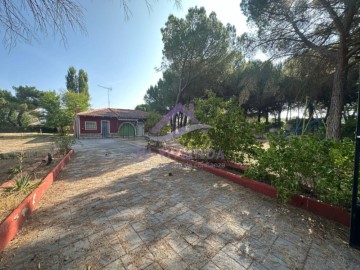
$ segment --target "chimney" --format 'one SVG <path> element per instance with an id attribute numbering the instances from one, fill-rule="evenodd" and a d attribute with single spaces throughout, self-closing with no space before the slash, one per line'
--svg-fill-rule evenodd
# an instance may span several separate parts
<path id="1" fill-rule="evenodd" d="M 80 107 L 76 107 L 75 112 L 77 114 L 81 112 L 81 108 Z"/>

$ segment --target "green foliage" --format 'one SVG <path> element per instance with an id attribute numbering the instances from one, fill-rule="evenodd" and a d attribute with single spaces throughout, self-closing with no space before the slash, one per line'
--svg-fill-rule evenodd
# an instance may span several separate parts
<path id="1" fill-rule="evenodd" d="M 36 188 L 40 183 L 40 181 L 36 182 L 31 184 L 30 182 L 33 176 L 30 174 L 26 174 L 28 175 L 22 175 L 16 178 L 15 181 L 14 185 L 13 185 L 4 189 L 8 192 L 23 192 L 32 190 Z"/>
<path id="2" fill-rule="evenodd" d="M 41 107 L 46 110 L 45 118 L 46 120 L 45 126 L 48 128 L 57 128 L 61 131 L 63 131 L 67 125 L 68 127 L 72 122 L 72 116 L 73 114 L 64 108 L 61 107 L 61 96 L 54 91 L 47 91 L 43 93 L 43 94 L 40 100 Z"/>
<path id="3" fill-rule="evenodd" d="M 88 74 L 82 69 L 80 69 L 78 73 L 78 92 L 83 94 L 88 97 L 89 97 L 88 77 Z"/>
<path id="4" fill-rule="evenodd" d="M 76 67 L 71 66 L 68 70 L 66 77 L 65 75 L 66 82 L 66 86 L 68 91 L 74 93 L 80 93 L 88 97 L 89 97 L 88 76 L 88 74 L 82 69 L 79 70 L 77 75 L 76 72 L 77 72 L 75 68 Z"/>
<path id="5" fill-rule="evenodd" d="M 164 28 L 161 29 L 163 43 L 164 43 L 162 68 L 171 76 L 166 78 L 165 71 L 164 76 L 165 85 L 158 85 L 159 92 L 163 92 L 163 87 L 171 89 L 165 92 L 173 97 L 170 105 L 171 107 L 180 102 L 185 103 L 195 97 L 201 97 L 206 89 L 212 89 L 218 85 L 223 80 L 234 65 L 241 56 L 237 41 L 236 30 L 234 26 L 228 25 L 224 26 L 218 19 L 214 11 L 208 15 L 203 7 L 195 7 L 189 9 L 185 19 L 176 17 L 172 15 L 169 16 Z M 161 96 L 165 103 L 168 97 Z"/>
<path id="6" fill-rule="evenodd" d="M 76 71 L 75 67 L 71 66 L 72 67 L 69 67 L 67 74 L 65 78 L 66 78 L 66 87 L 68 91 L 77 92 L 78 86 L 78 82 L 77 78 Z"/>
<path id="7" fill-rule="evenodd" d="M 236 99 L 231 99 L 227 101 L 221 98 L 216 97 L 214 93 L 208 92 L 208 96 L 207 99 L 199 99 L 195 101 L 195 117 L 203 124 L 207 124 L 213 127 L 206 132 L 199 131 L 191 132 L 180 137 L 180 141 L 183 145 L 190 148 L 204 149 L 214 149 L 217 153 L 221 150 L 225 158 L 225 159 L 243 163 L 254 154 L 259 145 L 256 140 L 255 135 L 259 128 L 257 124 L 246 120 L 243 110 L 238 105 Z"/>
<path id="8" fill-rule="evenodd" d="M 338 140 L 340 139 L 341 118 L 344 104 L 343 100 L 347 83 L 349 68 L 357 55 L 360 51 L 360 47 L 354 46 L 358 41 L 359 37 L 358 30 L 359 23 L 357 18 L 360 10 L 360 0 L 354 0 L 350 1 L 346 0 L 332 1 L 328 0 L 314 1 L 293 0 L 289 5 L 283 1 L 241 0 L 241 8 L 250 23 L 256 26 L 257 32 L 243 35 L 244 47 L 252 49 L 262 47 L 275 58 L 285 57 L 307 53 L 313 57 L 326 58 L 329 64 L 327 66 L 321 65 L 320 70 L 328 69 L 333 76 L 332 90 L 329 98 L 323 98 L 331 101 L 327 116 L 327 137 Z M 305 64 L 307 70 L 311 70 L 313 66 L 308 60 Z M 315 69 L 315 74 L 319 74 L 319 69 Z"/>
<path id="9" fill-rule="evenodd" d="M 76 142 L 77 141 L 76 137 L 73 136 L 68 134 L 62 134 L 56 138 L 55 143 L 56 146 L 59 150 L 60 154 L 64 155 L 68 153 L 71 149 L 71 148 Z"/>
<path id="10" fill-rule="evenodd" d="M 46 122 L 45 126 L 49 128 L 59 128 L 60 132 L 64 133 L 68 127 L 72 125 L 73 119 L 77 108 L 83 111 L 89 108 L 89 97 L 84 94 L 80 93 L 69 92 L 69 91 L 59 94 L 54 91 L 45 91 L 41 97 L 40 102 L 42 108 L 46 110 L 45 116 Z"/>
<path id="11" fill-rule="evenodd" d="M 42 92 L 38 90 L 34 87 L 26 86 L 20 86 L 12 88 L 15 90 L 15 96 L 13 96 L 11 92 L 4 90 L 0 90 L 0 121 L 1 127 L 25 127 L 29 124 L 32 119 L 37 120 L 34 114 L 34 110 L 39 107 L 39 102 Z"/>
<path id="12" fill-rule="evenodd" d="M 147 119 L 145 123 L 145 132 L 150 132 L 151 134 L 151 129 L 159 122 L 160 122 L 163 116 L 159 114 L 154 112 L 150 112 Z M 165 135 L 170 131 L 170 127 L 168 124 L 161 129 L 159 133 L 152 135 Z"/>
<path id="13" fill-rule="evenodd" d="M 354 146 L 352 140 L 344 140 L 340 142 L 331 140 L 324 140 L 316 136 L 296 136 L 286 137 L 282 134 L 273 134 L 268 136 L 269 142 L 269 149 L 258 149 L 255 156 L 256 162 L 251 165 L 249 171 L 245 172 L 247 176 L 262 180 L 269 182 L 277 188 L 279 197 L 284 201 L 288 201 L 293 195 L 301 193 L 311 196 L 326 202 L 346 208 L 350 207 L 351 189 L 353 168 Z"/>
<path id="14" fill-rule="evenodd" d="M 341 130 L 342 138 L 347 138 L 354 139 L 356 130 L 356 124 L 357 122 L 356 117 L 349 117 L 346 121 L 342 126 Z"/>
<path id="15" fill-rule="evenodd" d="M 168 111 L 174 104 L 177 96 L 176 91 L 176 74 L 168 70 L 163 73 L 163 77 L 159 80 L 155 86 L 150 86 L 144 97 L 145 104 L 149 106 L 150 110 L 160 113 L 164 113 Z"/>
<path id="16" fill-rule="evenodd" d="M 62 100 L 63 104 L 67 111 L 73 114 L 74 115 L 77 109 L 80 109 L 80 111 L 86 111 L 90 106 L 89 102 L 89 98 L 90 97 L 85 94 L 81 93 L 76 93 L 69 91 L 68 91 L 62 94 Z"/>
<path id="17" fill-rule="evenodd" d="M 246 64 L 241 74 L 242 79 L 240 81 L 241 90 L 239 96 L 239 101 L 242 107 L 245 108 L 248 112 L 257 114 L 258 118 L 258 122 L 260 122 L 260 116 L 266 116 L 270 112 L 279 108 L 281 109 L 283 104 L 282 95 L 280 95 L 280 85 L 281 71 L 279 67 L 276 67 L 270 62 L 253 61 Z M 266 120 L 268 120 L 267 116 Z"/>
<path id="18" fill-rule="evenodd" d="M 144 111 L 145 112 L 149 112 L 150 110 L 150 106 L 147 104 L 140 104 L 136 106 L 135 109 L 136 110 Z"/>
<path id="19" fill-rule="evenodd" d="M 13 175 L 17 174 L 21 172 L 21 170 L 20 166 L 14 166 L 16 167 L 12 167 L 7 170 L 7 173 Z"/>
<path id="20" fill-rule="evenodd" d="M 17 156 L 19 163 L 19 165 L 11 169 L 11 173 L 18 173 L 18 175 L 16 176 L 14 185 L 5 188 L 6 191 L 11 192 L 17 192 L 28 191 L 33 189 L 38 186 L 40 182 L 34 183 L 35 184 L 30 184 L 30 182 L 34 175 L 32 174 L 23 174 L 23 164 L 25 156 L 25 154 L 22 150 Z"/>

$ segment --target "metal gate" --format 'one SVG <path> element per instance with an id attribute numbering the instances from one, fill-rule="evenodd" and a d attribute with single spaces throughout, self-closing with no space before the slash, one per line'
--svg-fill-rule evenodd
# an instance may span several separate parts
<path id="1" fill-rule="evenodd" d="M 101 122 L 101 133 L 103 138 L 105 138 L 109 137 L 109 121 L 103 120 Z"/>
<path id="2" fill-rule="evenodd" d="M 135 130 L 134 126 L 129 123 L 124 123 L 124 125 L 123 123 L 119 129 L 119 135 L 122 137 L 134 137 L 135 135 Z"/>

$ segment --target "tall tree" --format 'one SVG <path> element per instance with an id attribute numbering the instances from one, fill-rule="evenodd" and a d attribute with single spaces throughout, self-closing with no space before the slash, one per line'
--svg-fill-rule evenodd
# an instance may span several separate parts
<path id="1" fill-rule="evenodd" d="M 150 110 L 150 109 L 149 105 L 145 104 L 140 104 L 136 106 L 135 109 L 136 110 L 144 111 L 145 112 L 149 112 Z"/>
<path id="2" fill-rule="evenodd" d="M 237 42 L 236 31 L 234 27 L 229 25 L 225 26 L 218 20 L 214 11 L 208 16 L 204 8 L 199 8 L 195 7 L 189 9 L 185 19 L 180 19 L 172 15 L 170 15 L 165 25 L 161 30 L 163 38 L 164 47 L 163 52 L 163 68 L 170 70 L 175 74 L 176 78 L 175 88 L 176 96 L 172 106 L 181 101 L 190 85 L 195 83 L 195 80 L 200 78 L 204 74 L 207 80 L 201 80 L 209 84 L 219 79 L 227 69 L 227 65 L 232 64 L 239 51 L 236 48 Z M 199 91 L 204 91 L 201 86 L 193 89 Z"/>
<path id="3" fill-rule="evenodd" d="M 71 125 L 72 119 L 72 114 L 65 108 L 61 106 L 61 96 L 54 91 L 45 91 L 41 97 L 40 102 L 42 108 L 46 111 L 45 116 L 45 126 L 49 128 L 56 128 L 62 132 L 64 132 L 65 127 Z"/>
<path id="4" fill-rule="evenodd" d="M 80 69 L 77 74 L 75 67 L 71 66 L 68 70 L 66 77 L 65 75 L 66 82 L 66 86 L 68 91 L 76 93 L 81 93 L 89 97 L 88 75 L 83 69 Z"/>
<path id="5" fill-rule="evenodd" d="M 72 91 L 73 92 L 78 93 L 78 77 L 76 73 L 76 69 L 72 66 L 70 67 L 69 68 L 67 74 L 65 78 L 66 78 L 66 86 L 68 91 Z"/>
<path id="6" fill-rule="evenodd" d="M 4 90 L 0 90 L 0 94 L 1 104 L 0 108 L 2 116 L 6 116 L 6 122 L 12 126 L 17 127 L 23 126 L 24 122 L 24 116 L 29 113 L 30 114 L 34 113 L 34 110 L 39 107 L 39 100 L 42 92 L 38 90 L 34 87 L 26 86 L 19 86 L 17 87 L 12 87 L 15 91 L 15 96 L 13 96 L 11 92 Z M 5 119 L 2 119 L 3 122 Z"/>
<path id="7" fill-rule="evenodd" d="M 296 97 L 294 101 L 301 106 L 305 105 L 306 98 L 310 104 L 315 104 L 319 107 L 326 109 L 327 113 L 329 112 L 331 93 L 332 83 L 334 68 L 331 62 L 328 58 L 323 58 L 319 54 L 317 58 L 313 53 L 303 53 L 303 54 L 292 57 L 286 60 L 284 64 L 284 75 L 286 76 L 287 80 L 286 84 L 290 91 L 292 90 L 296 92 Z M 290 85 L 291 82 L 296 85 Z"/>
<path id="8" fill-rule="evenodd" d="M 88 78 L 88 74 L 82 69 L 80 69 L 78 73 L 78 91 L 79 93 L 83 93 L 84 95 L 89 96 Z"/>
<path id="9" fill-rule="evenodd" d="M 327 138 L 340 139 L 340 132 L 341 116 L 343 108 L 343 96 L 346 88 L 349 65 L 354 64 L 354 56 L 360 52 L 360 45 L 359 41 L 360 33 L 360 18 L 359 14 L 360 4 L 360 0 L 276 0 L 272 1 L 268 0 L 242 0 L 241 7 L 250 22 L 254 23 L 258 29 L 256 37 L 252 36 L 245 37 L 251 43 L 264 48 L 275 56 L 283 57 L 300 53 L 308 50 L 312 50 L 332 61 L 335 69 L 332 90 L 329 113 L 327 120 Z"/>
<path id="10" fill-rule="evenodd" d="M 73 114 L 74 116 L 77 110 L 83 111 L 86 111 L 90 106 L 89 101 L 89 97 L 86 95 L 82 93 L 75 93 L 67 91 L 62 94 L 62 103 L 65 108 Z"/>
<path id="11" fill-rule="evenodd" d="M 89 107 L 89 97 L 82 93 L 75 93 L 70 91 L 66 91 L 58 94 L 54 91 L 45 91 L 41 97 L 40 102 L 42 108 L 46 111 L 45 115 L 46 123 L 45 125 L 50 128 L 58 128 L 60 132 L 64 132 L 65 128 L 72 125 L 73 118 L 78 108 L 81 111 L 87 110 Z"/>
<path id="12" fill-rule="evenodd" d="M 163 73 L 163 76 L 158 82 L 155 86 L 150 86 L 145 95 L 144 98 L 145 103 L 149 106 L 150 110 L 160 113 L 164 113 L 168 111 L 173 106 L 177 96 L 176 89 L 177 89 L 175 84 L 176 80 L 175 74 L 168 70 Z"/>
<path id="13" fill-rule="evenodd" d="M 280 71 L 270 62 L 253 61 L 246 64 L 241 76 L 242 78 L 240 84 L 241 90 L 239 96 L 239 102 L 244 108 L 253 113 L 257 113 L 258 121 L 259 123 L 261 116 L 265 116 L 267 124 L 268 120 L 269 114 L 277 104 L 277 100 L 280 92 Z M 280 111 L 282 106 L 276 110 Z"/>

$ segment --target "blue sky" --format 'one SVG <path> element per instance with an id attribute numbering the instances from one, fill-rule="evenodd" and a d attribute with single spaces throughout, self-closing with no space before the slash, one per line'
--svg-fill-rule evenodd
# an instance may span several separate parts
<path id="1" fill-rule="evenodd" d="M 79 2 L 86 8 L 85 14 L 86 34 L 69 30 L 67 33 L 68 43 L 66 47 L 53 35 L 30 44 L 20 43 L 9 51 L 1 44 L 0 49 L 0 59 L 2 59 L 0 85 L 0 89 L 12 90 L 12 86 L 26 85 L 33 86 L 40 90 L 65 90 L 65 77 L 68 67 L 73 66 L 77 69 L 83 68 L 88 74 L 92 108 L 100 108 L 107 107 L 107 90 L 99 87 L 98 84 L 114 88 L 110 95 L 110 107 L 133 109 L 138 104 L 143 103 L 143 97 L 150 85 L 154 85 L 161 76 L 161 72 L 156 72 L 155 67 L 161 66 L 163 44 L 161 38 L 160 28 L 164 26 L 170 13 L 183 18 L 190 7 L 199 6 L 204 6 L 208 13 L 215 11 L 219 19 L 224 23 L 230 23 L 235 25 L 239 34 L 246 32 L 246 19 L 240 10 L 240 0 L 183 0 L 181 9 L 176 8 L 173 1 L 167 0 L 159 0 L 153 4 L 153 10 L 149 13 L 144 0 L 131 1 L 129 5 L 133 15 L 126 21 L 119 0 L 83 0 Z"/>

